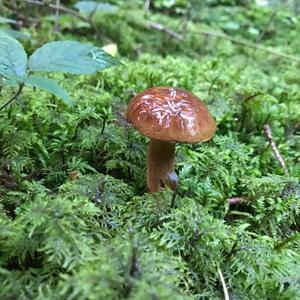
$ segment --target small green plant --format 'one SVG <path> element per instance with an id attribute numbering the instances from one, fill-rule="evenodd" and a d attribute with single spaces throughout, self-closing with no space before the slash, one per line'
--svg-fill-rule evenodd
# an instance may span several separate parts
<path id="1" fill-rule="evenodd" d="M 25 51 L 22 45 L 14 38 L 3 35 L 0 39 L 0 76 L 4 78 L 1 83 L 5 86 L 18 86 L 17 91 L 11 98 L 0 107 L 0 112 L 21 94 L 24 86 L 31 86 L 43 89 L 50 92 L 63 100 L 66 104 L 70 105 L 74 102 L 65 90 L 55 81 L 46 77 L 35 75 L 36 72 L 58 72 L 76 74 L 90 74 L 109 67 L 120 64 L 119 60 L 113 57 L 101 49 L 92 45 L 80 43 L 76 41 L 62 41 L 50 42 L 37 49 L 28 59 Z"/>

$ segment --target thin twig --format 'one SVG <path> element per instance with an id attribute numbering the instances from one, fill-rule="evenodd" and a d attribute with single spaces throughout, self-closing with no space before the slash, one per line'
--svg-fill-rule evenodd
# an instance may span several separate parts
<path id="1" fill-rule="evenodd" d="M 149 24 L 148 22 L 148 26 L 153 29 L 163 32 L 169 35 L 175 39 L 179 41 L 183 41 L 184 39 L 184 37 L 178 33 L 159 23 L 150 22 Z"/>
<path id="2" fill-rule="evenodd" d="M 89 14 L 89 17 L 87 17 L 91 20 L 96 12 L 98 8 L 98 3 L 95 3 L 95 5 L 93 9 Z"/>
<path id="3" fill-rule="evenodd" d="M 216 32 L 203 30 L 197 30 L 189 33 L 194 34 L 199 34 L 218 38 L 228 40 L 236 44 L 238 44 L 244 46 L 248 48 L 252 48 L 269 53 L 275 56 L 280 57 L 300 63 L 300 58 L 291 55 L 276 51 L 276 50 L 262 46 L 256 44 L 245 40 L 239 39 L 232 37 L 220 32 Z"/>
<path id="4" fill-rule="evenodd" d="M 285 162 L 278 149 L 274 141 L 272 136 L 272 132 L 270 126 L 267 124 L 265 124 L 264 127 L 264 133 L 274 154 L 276 158 L 279 163 L 279 164 L 284 171 L 287 176 L 288 174 L 288 170 L 286 166 Z"/>
<path id="5" fill-rule="evenodd" d="M 248 48 L 252 48 L 258 50 L 269 53 L 272 55 L 297 62 L 300 63 L 300 58 L 295 56 L 280 52 L 273 49 L 258 45 L 254 43 L 245 40 L 232 37 L 220 32 L 209 31 L 203 30 L 198 30 L 196 31 L 191 31 L 186 33 L 191 34 L 199 34 L 211 37 L 214 37 L 231 41 L 233 43 L 238 44 L 244 46 Z M 163 32 L 180 41 L 183 41 L 184 39 L 183 35 L 180 34 L 159 23 L 150 22 L 148 25 L 150 28 Z"/>
<path id="6" fill-rule="evenodd" d="M 243 203 L 248 201 L 248 198 L 244 197 L 231 197 L 233 198 L 228 198 L 227 201 L 229 205 L 235 205 L 233 204 Z"/>
<path id="7" fill-rule="evenodd" d="M 225 300 L 229 300 L 229 298 L 230 300 L 229 295 L 226 285 L 223 275 L 219 267 L 218 268 L 218 273 L 222 284 L 224 295 Z"/>
<path id="8" fill-rule="evenodd" d="M 149 12 L 151 3 L 151 0 L 145 0 L 144 4 L 144 8 L 146 12 Z"/>
<path id="9" fill-rule="evenodd" d="M 57 5 L 46 2 L 44 2 L 33 0 L 24 0 L 26 3 L 36 5 L 43 6 L 58 10 L 65 13 L 75 16 L 84 21 L 90 24 L 94 31 L 98 38 L 99 37 L 101 36 L 99 31 L 97 27 L 94 23 L 91 18 L 87 17 L 76 11 L 72 9 L 70 9 L 61 5 L 57 6 Z"/>
<path id="10" fill-rule="evenodd" d="M 256 43 L 260 42 L 262 40 L 269 29 L 269 28 L 273 21 L 277 13 L 278 12 L 274 11 L 273 12 L 271 15 L 267 24 L 264 28 L 260 35 L 258 35 L 256 39 Z"/>
<path id="11" fill-rule="evenodd" d="M 24 86 L 24 83 L 20 83 L 17 91 L 9 100 L 0 107 L 0 111 L 2 111 L 4 109 L 14 100 L 20 95 Z"/>
<path id="12" fill-rule="evenodd" d="M 59 31 L 59 11 L 58 7 L 60 6 L 60 0 L 56 0 L 56 4 L 55 15 L 55 31 Z"/>

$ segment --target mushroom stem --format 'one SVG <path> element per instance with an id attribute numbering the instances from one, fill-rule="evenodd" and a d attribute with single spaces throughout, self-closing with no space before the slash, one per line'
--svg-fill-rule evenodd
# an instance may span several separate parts
<path id="1" fill-rule="evenodd" d="M 164 185 L 163 182 L 164 179 L 168 178 L 168 173 L 174 172 L 175 147 L 175 143 L 173 142 L 162 141 L 154 139 L 150 139 L 150 142 L 148 148 L 147 174 L 147 184 L 149 193 L 159 192 Z"/>

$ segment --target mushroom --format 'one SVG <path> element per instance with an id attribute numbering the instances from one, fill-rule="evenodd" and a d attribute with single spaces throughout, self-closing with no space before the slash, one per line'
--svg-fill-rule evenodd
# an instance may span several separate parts
<path id="1" fill-rule="evenodd" d="M 178 182 L 176 174 L 174 171 L 175 143 L 193 143 L 206 141 L 212 138 L 216 130 L 216 125 L 214 120 L 201 100 L 191 93 L 182 89 L 173 87 L 152 87 L 138 94 L 132 99 L 127 108 L 126 117 L 132 125 L 144 135 L 151 138 L 148 148 L 147 171 L 147 184 L 149 193 L 154 193 L 160 191 L 164 186 L 164 181 L 168 180 L 173 190 L 177 188 Z"/>

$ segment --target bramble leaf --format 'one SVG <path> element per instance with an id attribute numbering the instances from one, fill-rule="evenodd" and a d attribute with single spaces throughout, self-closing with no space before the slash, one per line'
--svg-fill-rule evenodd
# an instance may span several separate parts
<path id="1" fill-rule="evenodd" d="M 15 20 L 3 17 L 0 16 L 0 23 L 11 24 L 15 24 L 18 22 L 16 21 Z"/>
<path id="2" fill-rule="evenodd" d="M 6 36 L 2 36 L 0 39 L 0 74 L 6 77 L 24 77 L 26 72 L 27 64 L 27 55 L 22 45 L 16 40 L 10 37 Z"/>
<path id="3" fill-rule="evenodd" d="M 74 104 L 73 100 L 70 97 L 66 91 L 55 81 L 51 79 L 45 77 L 30 75 L 32 76 L 28 76 L 25 80 L 25 85 L 30 86 L 32 86 L 40 88 L 50 92 L 63 100 L 65 104 L 70 105 Z"/>
<path id="4" fill-rule="evenodd" d="M 33 71 L 56 72 L 63 72 L 75 74 L 90 74 L 121 63 L 119 60 L 113 57 L 98 47 L 88 44 L 83 44 L 76 41 L 58 41 L 54 42 L 50 42 L 39 48 L 35 51 L 29 59 L 29 68 Z"/>
<path id="5" fill-rule="evenodd" d="M 30 35 L 26 32 L 19 31 L 11 29 L 5 28 L 1 29 L 0 30 L 0 36 L 7 36 L 11 37 L 15 39 L 22 40 L 28 40 L 30 39 Z"/>

